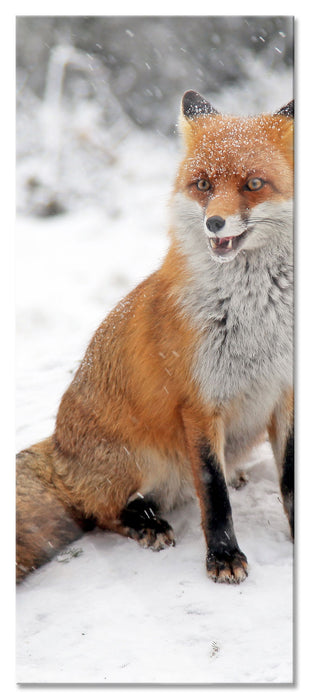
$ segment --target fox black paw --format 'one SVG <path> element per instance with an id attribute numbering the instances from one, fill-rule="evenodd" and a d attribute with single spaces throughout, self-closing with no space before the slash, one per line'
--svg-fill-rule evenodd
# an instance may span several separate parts
<path id="1" fill-rule="evenodd" d="M 138 497 L 130 502 L 123 510 L 120 517 L 122 526 L 124 527 L 128 536 L 134 539 L 143 547 L 158 551 L 166 547 L 175 545 L 174 533 L 168 522 L 158 516 L 158 507 L 154 501 L 148 497 Z"/>
<path id="2" fill-rule="evenodd" d="M 247 576 L 247 560 L 244 554 L 240 550 L 236 550 L 230 553 L 226 552 L 219 553 L 208 551 L 206 563 L 208 576 L 216 582 L 239 583 L 243 581 Z"/>

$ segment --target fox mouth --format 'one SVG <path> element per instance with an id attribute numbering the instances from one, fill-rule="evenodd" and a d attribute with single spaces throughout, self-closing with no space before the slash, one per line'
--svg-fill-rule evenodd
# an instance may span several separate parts
<path id="1" fill-rule="evenodd" d="M 244 232 L 236 236 L 224 237 L 209 237 L 209 244 L 212 250 L 216 255 L 223 256 L 228 254 L 233 251 L 237 251 L 240 247 L 248 232 L 244 230 Z"/>

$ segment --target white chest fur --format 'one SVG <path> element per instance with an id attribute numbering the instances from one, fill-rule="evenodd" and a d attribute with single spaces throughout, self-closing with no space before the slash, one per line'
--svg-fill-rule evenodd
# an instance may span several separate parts
<path id="1" fill-rule="evenodd" d="M 206 400 L 225 402 L 245 392 L 255 394 L 268 389 L 268 393 L 279 390 L 291 382 L 292 368 L 292 352 L 293 332 L 292 315 L 293 303 L 292 266 L 284 259 L 272 259 L 268 252 L 258 250 L 239 255 L 232 263 L 217 266 L 217 274 L 211 276 L 201 285 L 201 289 L 196 288 L 196 302 L 193 294 L 189 304 L 189 310 L 196 326 L 202 330 L 194 368 L 194 375 Z"/>
<path id="2" fill-rule="evenodd" d="M 227 406 L 237 400 L 238 408 L 226 428 L 226 464 L 232 466 L 265 429 L 272 411 L 283 389 L 292 384 L 293 326 L 292 320 L 293 298 L 292 265 L 287 259 L 273 258 L 270 252 L 256 250 L 238 255 L 236 259 L 228 264 L 217 265 L 216 274 L 210 274 L 191 284 L 191 290 L 185 303 L 186 310 L 195 326 L 200 329 L 200 338 L 193 364 L 193 376 L 204 402 Z"/>

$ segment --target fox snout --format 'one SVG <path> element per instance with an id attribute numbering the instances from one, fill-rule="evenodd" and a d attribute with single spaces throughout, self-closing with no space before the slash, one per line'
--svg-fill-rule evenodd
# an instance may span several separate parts
<path id="1" fill-rule="evenodd" d="M 213 254 L 217 257 L 225 258 L 230 261 L 235 255 L 239 249 L 246 235 L 246 228 L 244 223 L 239 215 L 231 215 L 226 218 L 219 215 L 213 215 L 205 218 L 205 224 L 209 245 Z"/>

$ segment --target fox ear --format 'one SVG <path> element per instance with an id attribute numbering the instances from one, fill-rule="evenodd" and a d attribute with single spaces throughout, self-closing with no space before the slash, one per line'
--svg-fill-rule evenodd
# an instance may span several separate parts
<path id="1" fill-rule="evenodd" d="M 286 153 L 293 163 L 294 143 L 294 100 L 293 100 L 276 112 L 274 116 L 283 116 L 288 118 L 284 120 L 281 120 L 281 141 Z"/>
<path id="2" fill-rule="evenodd" d="M 198 117 L 206 115 L 219 114 L 215 108 L 202 96 L 197 91 L 189 90 L 183 95 L 179 122 L 179 127 L 187 143 L 190 144 L 192 138 L 195 132 L 195 124 Z"/>
<path id="3" fill-rule="evenodd" d="M 181 109 L 182 107 L 182 115 L 187 119 L 191 120 L 196 118 L 202 115 L 213 114 L 218 114 L 218 111 L 202 96 L 199 93 L 192 90 L 189 90 L 183 95 Z"/>
<path id="4" fill-rule="evenodd" d="M 288 103 L 288 104 L 284 106 L 279 110 L 274 114 L 281 115 L 294 119 L 294 100 L 293 100 Z"/>

